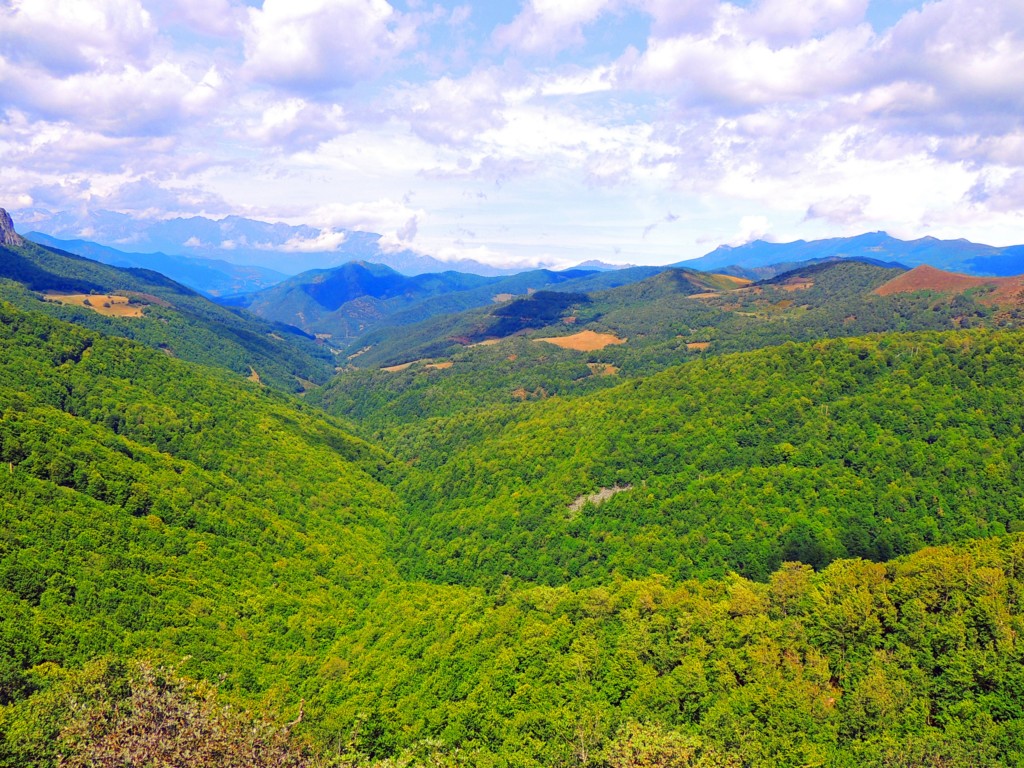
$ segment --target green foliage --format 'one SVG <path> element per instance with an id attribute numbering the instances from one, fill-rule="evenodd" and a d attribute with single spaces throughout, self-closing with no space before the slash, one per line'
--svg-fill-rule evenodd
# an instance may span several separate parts
<path id="1" fill-rule="evenodd" d="M 222 368 L 247 376 L 254 368 L 266 384 L 289 391 L 301 391 L 301 379 L 321 383 L 332 373 L 333 353 L 313 339 L 289 327 L 266 322 L 248 314 L 218 306 L 193 291 L 157 273 L 138 269 L 120 269 L 28 242 L 23 248 L 0 248 L 0 300 L 75 323 L 99 333 L 132 339 L 180 358 Z M 40 301 L 37 292 L 49 291 L 73 293 L 125 293 L 143 307 L 144 317 L 130 318 L 108 317 L 86 308 Z"/>
<path id="2" fill-rule="evenodd" d="M 749 354 L 709 358 L 580 398 L 510 406 L 409 424 L 387 439 L 393 451 L 416 466 L 401 488 L 409 507 L 409 535 L 396 551 L 407 575 L 436 581 L 497 587 L 505 577 L 554 585 L 604 583 L 613 573 L 633 578 L 659 572 L 677 578 L 724 576 L 729 570 L 763 581 L 782 561 L 798 559 L 819 567 L 844 556 L 884 560 L 934 544 L 1003 533 L 1021 517 L 1024 404 L 1019 383 L 1024 377 L 1024 336 L 1018 333 L 973 332 L 941 335 L 888 336 L 776 347 Z M 575 511 L 571 503 L 598 490 L 630 484 L 633 489 Z"/>
<path id="3" fill-rule="evenodd" d="M 576 396 L 469 410 L 439 398 L 449 417 L 416 422 L 413 405 L 442 393 L 449 370 L 409 369 L 398 421 L 378 420 L 376 444 L 351 436 L 352 427 L 295 400 L 218 370 L 176 360 L 140 345 L 0 303 L 0 766 L 125 764 L 117 744 L 135 744 L 148 760 L 174 762 L 182 745 L 196 743 L 207 764 L 259 764 L 258 758 L 365 768 L 423 765 L 540 766 L 1014 766 L 1024 762 L 1023 538 L 1005 531 L 1021 528 L 1022 333 L 980 331 L 897 335 L 790 345 L 699 361 Z M 515 349 L 543 351 L 566 378 L 581 361 L 568 352 L 520 338 Z M 472 350 L 510 363 L 501 382 L 536 374 L 497 346 Z M 621 493 L 571 508 L 576 498 L 615 486 Z M 387 408 L 377 388 L 360 407 Z M 167 741 L 157 722 L 181 737 Z"/>

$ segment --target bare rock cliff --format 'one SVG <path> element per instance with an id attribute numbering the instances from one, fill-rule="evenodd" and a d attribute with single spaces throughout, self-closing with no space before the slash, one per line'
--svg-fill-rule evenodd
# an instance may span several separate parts
<path id="1" fill-rule="evenodd" d="M 23 238 L 15 232 L 13 222 L 10 216 L 5 209 L 0 208 L 0 245 L 7 246 L 22 246 L 25 242 Z"/>

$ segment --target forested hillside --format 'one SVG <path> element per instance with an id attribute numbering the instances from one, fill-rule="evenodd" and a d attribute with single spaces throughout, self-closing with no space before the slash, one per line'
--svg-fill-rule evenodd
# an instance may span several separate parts
<path id="1" fill-rule="evenodd" d="M 190 765 L 478 766 L 1013 766 L 1024 760 L 1021 574 L 1024 570 L 1022 477 L 1024 332 L 985 329 L 884 335 L 773 346 L 759 351 L 708 356 L 640 378 L 590 377 L 619 383 L 585 395 L 484 405 L 470 388 L 445 418 L 346 423 L 257 383 L 36 312 L 1 304 L 0 332 L 0 766 L 116 765 L 132 747 L 170 764 L 183 738 L 201 744 Z M 578 351 L 518 337 L 502 344 L 534 345 L 568 372 Z M 434 383 L 454 369 L 434 368 L 419 373 Z M 500 344 L 476 348 L 514 361 Z"/>
<path id="2" fill-rule="evenodd" d="M 499 338 L 488 331 L 503 322 L 494 309 L 438 318 L 418 326 L 366 335 L 350 366 L 313 397 L 330 412 L 356 419 L 367 432 L 429 417 L 455 415 L 478 407 L 558 396 L 576 396 L 703 357 L 801 341 L 892 331 L 937 330 L 977 327 L 1016 327 L 1023 318 L 1018 308 L 986 305 L 987 294 L 918 292 L 881 296 L 874 292 L 905 271 L 854 261 L 806 266 L 752 286 L 740 282 L 708 284 L 702 274 L 674 269 L 626 286 L 594 293 L 570 304 L 547 327 L 527 326 L 520 334 Z M 591 350 L 564 350 L 531 340 L 572 335 L 587 331 L 609 334 L 625 342 Z M 393 364 L 413 362 L 407 369 L 395 370 Z"/>
<path id="3" fill-rule="evenodd" d="M 381 328 L 384 336 L 433 317 L 490 305 L 535 291 L 549 289 L 572 292 L 599 290 L 627 284 L 660 272 L 662 268 L 642 267 L 604 272 L 577 269 L 561 271 L 538 269 L 500 277 L 488 277 L 451 271 L 405 276 L 383 265 L 364 262 L 352 262 L 332 269 L 306 272 L 264 290 L 227 299 L 226 304 L 244 307 L 267 320 L 290 324 L 331 339 L 333 345 L 344 349 L 356 338 L 371 336 Z"/>
<path id="4" fill-rule="evenodd" d="M 256 317 L 222 308 L 191 290 L 153 271 L 112 267 L 68 253 L 24 241 L 19 245 L 0 246 L 0 299 L 84 326 L 99 333 L 133 339 L 176 357 L 230 370 L 288 391 L 300 391 L 307 385 L 302 382 L 324 382 L 333 371 L 333 356 L 329 349 L 295 327 L 265 322 Z M 129 310 L 118 315 L 110 312 L 112 302 L 123 300 Z"/>

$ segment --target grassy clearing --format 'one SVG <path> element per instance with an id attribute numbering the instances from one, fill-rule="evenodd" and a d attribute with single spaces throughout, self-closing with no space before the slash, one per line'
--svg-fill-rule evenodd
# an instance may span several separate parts
<path id="1" fill-rule="evenodd" d="M 83 307 L 90 309 L 102 315 L 117 317 L 143 317 L 142 306 L 130 304 L 130 297 L 118 295 L 46 293 L 43 298 L 47 301 Z"/>
<path id="2" fill-rule="evenodd" d="M 609 333 L 603 333 L 587 330 L 569 336 L 538 338 L 537 341 L 553 344 L 562 348 L 588 352 L 601 350 L 608 346 L 627 343 L 627 339 L 623 339 Z"/>

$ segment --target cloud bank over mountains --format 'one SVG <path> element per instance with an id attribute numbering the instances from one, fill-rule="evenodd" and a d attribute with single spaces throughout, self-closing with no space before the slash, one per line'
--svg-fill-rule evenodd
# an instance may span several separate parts
<path id="1" fill-rule="evenodd" d="M 908 0 L 766 0 L 729 3 L 710 0 L 537 0 L 485 3 L 366 0 L 0 0 L 0 199 L 6 207 L 82 211 L 112 210 L 143 217 L 235 214 L 324 228 L 325 241 L 342 228 L 381 232 L 384 245 L 451 258 L 569 262 L 592 258 L 639 263 L 666 262 L 703 254 L 708 243 L 736 243 L 757 233 L 785 241 L 882 229 L 903 237 L 961 237 L 998 244 L 1024 241 L 1024 6 L 1016 0 L 912 2 Z"/>

